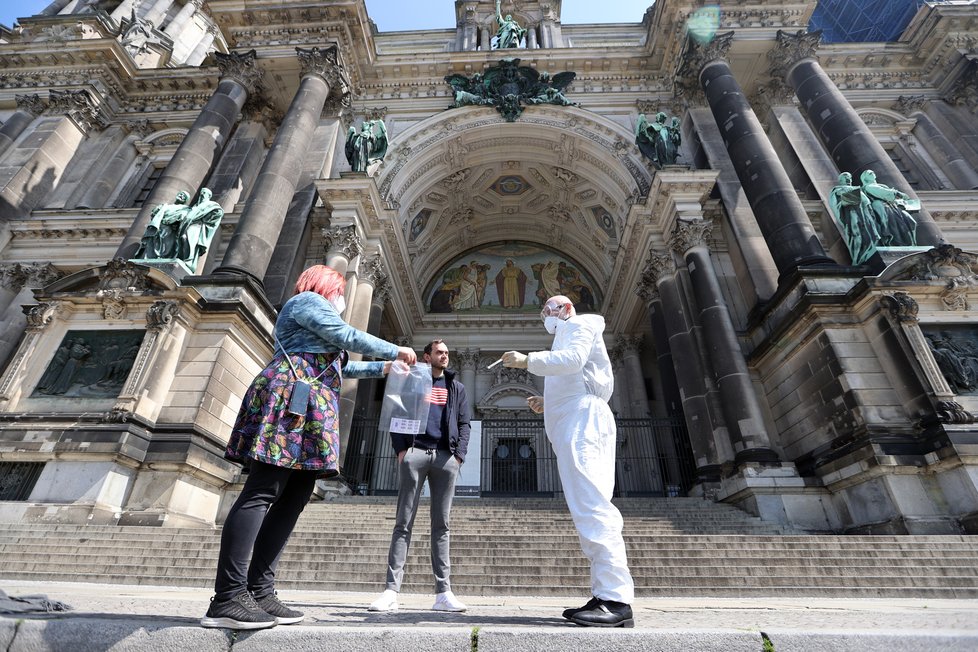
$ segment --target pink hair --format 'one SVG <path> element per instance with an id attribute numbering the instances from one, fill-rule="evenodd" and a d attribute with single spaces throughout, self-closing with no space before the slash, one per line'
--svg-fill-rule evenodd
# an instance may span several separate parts
<path id="1" fill-rule="evenodd" d="M 296 282 L 295 289 L 296 294 L 307 291 L 314 292 L 330 300 L 335 298 L 344 292 L 347 280 L 337 271 L 325 265 L 315 265 L 302 272 Z"/>

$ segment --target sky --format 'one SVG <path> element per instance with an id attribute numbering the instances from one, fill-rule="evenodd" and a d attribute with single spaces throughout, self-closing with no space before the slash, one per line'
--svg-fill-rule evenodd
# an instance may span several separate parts
<path id="1" fill-rule="evenodd" d="M 382 31 L 448 28 L 455 27 L 454 0 L 366 0 L 368 13 Z M 603 3 L 592 0 L 564 0 L 562 7 L 562 22 L 567 24 L 621 22 L 640 23 L 647 7 L 652 4 L 652 0 L 615 0 Z M 13 25 L 17 18 L 38 13 L 49 4 L 50 0 L 0 0 L 0 23 L 9 27 Z M 512 10 L 514 0 L 503 0 L 502 11 Z"/>

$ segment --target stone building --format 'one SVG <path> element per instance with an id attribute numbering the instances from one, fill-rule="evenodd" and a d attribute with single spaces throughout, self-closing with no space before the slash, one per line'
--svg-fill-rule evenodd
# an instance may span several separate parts
<path id="1" fill-rule="evenodd" d="M 620 420 L 619 485 L 653 497 L 678 491 L 735 504 L 766 519 L 814 530 L 916 533 L 978 531 L 978 267 L 978 80 L 978 6 L 955 2 L 923 5 L 895 43 L 824 43 L 807 29 L 816 1 L 738 0 L 714 14 L 690 0 L 659 0 L 631 24 L 563 25 L 560 0 L 525 0 L 512 15 L 527 31 L 516 49 L 496 50 L 493 0 L 456 0 L 456 29 L 378 33 L 362 0 L 56 0 L 43 12 L 0 32 L 0 496 L 2 519 L 179 525 L 219 523 L 240 475 L 221 455 L 244 390 L 272 354 L 271 327 L 300 270 L 322 261 L 348 274 L 347 319 L 356 326 L 419 349 L 434 337 L 447 340 L 482 427 L 482 478 L 505 473 L 505 455 L 521 456 L 540 490 L 558 491 L 541 433 L 525 410 L 525 397 L 539 391 L 539 379 L 488 364 L 508 349 L 537 350 L 550 346 L 538 316 L 541 299 L 558 290 L 605 317 L 618 380 L 612 404 Z M 840 173 L 871 170 L 882 184 L 899 191 L 917 226 L 913 243 L 876 242 L 870 257 L 857 266 L 831 208 Z M 133 261 L 159 206 L 186 190 L 194 206 L 206 186 L 225 214 L 195 266 Z M 347 475 L 369 491 L 382 487 L 363 461 L 385 447 L 374 431 L 380 384 L 346 380 L 342 402 Z M 680 159 L 653 164 L 635 144 L 639 114 L 677 117 Z M 344 155 L 348 131 L 378 119 L 386 126 L 387 155 L 355 173 Z"/>

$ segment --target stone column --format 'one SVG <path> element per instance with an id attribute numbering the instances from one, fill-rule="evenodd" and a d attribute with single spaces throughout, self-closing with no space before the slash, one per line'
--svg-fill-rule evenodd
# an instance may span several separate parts
<path id="1" fill-rule="evenodd" d="M 18 264 L 4 268 L 0 277 L 2 285 L 0 297 L 0 369 L 4 369 L 20 338 L 27 326 L 27 318 L 22 309 L 23 305 L 35 303 L 33 293 L 35 289 L 41 288 L 59 279 L 63 275 L 50 263 L 37 263 L 29 265 Z"/>
<path id="2" fill-rule="evenodd" d="M 14 142 L 34 120 L 44 112 L 45 108 L 44 103 L 37 94 L 31 95 L 15 95 L 17 109 L 3 124 L 0 128 L 0 159 Z"/>
<path id="3" fill-rule="evenodd" d="M 646 418 L 651 416 L 640 356 L 642 341 L 642 335 L 619 335 L 615 344 L 620 348 L 622 355 L 622 363 L 627 381 L 625 398 L 627 406 L 626 412 L 628 417 L 637 418 Z"/>
<path id="4" fill-rule="evenodd" d="M 39 120 L 29 137 L 24 139 L 17 148 L 8 153 L 0 167 L 0 218 L 10 219 L 27 216 L 34 208 L 46 199 L 59 180 L 78 147 L 90 130 L 103 127 L 104 123 L 98 107 L 86 90 L 62 91 L 51 90 L 48 111 L 51 115 Z"/>
<path id="5" fill-rule="evenodd" d="M 208 27 L 205 33 L 189 55 L 186 60 L 186 65 L 197 66 L 201 64 L 208 54 L 210 48 L 219 32 L 219 28 L 215 25 L 211 23 Z"/>
<path id="6" fill-rule="evenodd" d="M 325 264 L 341 274 L 346 275 L 351 260 L 362 253 L 362 240 L 358 234 L 355 225 L 341 225 L 322 229 L 326 249 Z"/>
<path id="7" fill-rule="evenodd" d="M 176 40 L 187 23 L 196 13 L 202 6 L 203 0 L 186 0 L 184 5 L 170 23 L 166 27 L 163 32 L 175 40 Z"/>
<path id="8" fill-rule="evenodd" d="M 616 418 L 627 418 L 631 416 L 628 411 L 627 390 L 628 383 L 624 367 L 623 353 L 620 344 L 616 341 L 612 346 L 608 348 L 608 354 L 613 372 L 613 378 L 615 390 L 609 402 L 611 408 L 614 413 Z"/>
<path id="9" fill-rule="evenodd" d="M 296 48 L 302 71 L 300 85 L 280 126 L 247 201 L 221 264 L 214 273 L 245 274 L 261 283 L 277 241 L 287 210 L 295 192 L 304 159 L 327 98 L 331 92 L 338 94 L 344 92 L 342 79 L 345 74 L 338 60 L 338 49 L 335 45 L 325 49 L 314 48 L 310 49 Z"/>
<path id="10" fill-rule="evenodd" d="M 900 96 L 894 108 L 910 118 L 916 121 L 913 132 L 917 139 L 936 161 L 956 189 L 978 189 L 978 172 L 971 165 L 959 149 L 949 139 L 925 111 L 929 101 L 925 96 Z"/>
<path id="11" fill-rule="evenodd" d="M 110 16 L 118 25 L 125 19 L 130 19 L 135 4 L 135 0 L 122 0 L 118 6 L 111 12 Z"/>
<path id="12" fill-rule="evenodd" d="M 738 465 L 745 462 L 778 463 L 778 456 L 771 450 L 770 440 L 765 428 L 762 411 L 753 386 L 732 319 L 722 293 L 719 281 L 706 241 L 713 224 L 704 219 L 685 220 L 680 218 L 670 244 L 674 251 L 684 257 L 689 271 L 698 317 L 720 397 L 725 421 Z"/>
<path id="13" fill-rule="evenodd" d="M 156 0 L 149 10 L 143 18 L 151 23 L 154 27 L 158 27 L 161 23 L 166 13 L 174 0 Z"/>
<path id="14" fill-rule="evenodd" d="M 245 53 L 217 54 L 217 63 L 222 75 L 217 88 L 208 102 L 201 111 L 143 205 L 114 257 L 128 259 L 133 256 L 149 221 L 152 210 L 159 204 L 172 202 L 177 193 L 182 190 L 194 195 L 222 150 L 249 94 L 254 91 L 261 78 L 261 71 L 256 62 L 256 50 Z"/>
<path id="15" fill-rule="evenodd" d="M 643 282 L 656 288 L 661 301 L 664 328 L 668 341 L 667 348 L 681 364 L 674 366 L 688 433 L 697 471 L 697 482 L 718 482 L 721 476 L 721 457 L 714 436 L 712 418 L 705 380 L 706 375 L 701 365 L 693 324 L 685 312 L 681 292 L 676 279 L 675 265 L 671 254 L 650 250 L 643 274 Z M 650 306 L 653 320 L 657 319 L 655 314 L 656 304 Z"/>
<path id="16" fill-rule="evenodd" d="M 138 141 L 144 138 L 153 132 L 147 120 L 138 120 L 125 123 L 124 127 L 128 130 L 127 136 L 111 155 L 108 161 L 91 183 L 85 183 L 81 189 L 82 194 L 73 205 L 70 199 L 67 205 L 70 208 L 101 208 L 105 206 L 120 180 L 132 166 L 137 157 L 138 153 L 134 145 Z"/>
<path id="17" fill-rule="evenodd" d="M 538 27 L 535 25 L 527 27 L 527 49 L 537 49 L 539 46 L 537 39 L 537 31 Z"/>
<path id="18" fill-rule="evenodd" d="M 346 320 L 352 327 L 367 331 L 372 305 L 375 286 L 383 286 L 389 281 L 379 255 L 373 255 L 360 262 L 357 273 L 356 294 L 355 298 L 346 310 Z M 345 451 L 348 443 L 355 409 L 358 390 L 358 379 L 347 378 L 343 381 L 340 398 L 340 450 Z M 350 352 L 350 360 L 362 360 L 362 354 Z M 346 455 L 342 452 L 341 457 Z"/>
<path id="19" fill-rule="evenodd" d="M 803 265 L 835 265 L 834 261 L 826 255 L 804 208 L 763 128 L 724 58 L 733 40 L 733 32 L 718 36 L 705 47 L 691 41 L 678 77 L 697 77 L 723 138 L 724 144 L 735 167 L 737 175 L 779 272 L 782 276 Z"/>
<path id="20" fill-rule="evenodd" d="M 452 366 L 460 372 L 460 380 L 465 387 L 470 404 L 470 408 L 474 407 L 474 403 L 476 399 L 476 370 L 480 353 L 479 349 L 465 349 L 461 350 L 457 350 L 450 356 L 454 358 Z"/>
<path id="21" fill-rule="evenodd" d="M 779 30 L 777 34 L 778 46 L 767 55 L 773 61 L 771 76 L 783 77 L 794 90 L 809 121 L 840 170 L 850 172 L 857 181 L 864 170 L 871 169 L 876 173 L 879 182 L 898 189 L 912 197 L 916 197 L 916 193 L 887 154 L 876 138 L 816 60 L 814 54 L 821 37 L 821 32 L 808 33 L 800 31 L 792 35 Z M 915 216 L 917 223 L 917 244 L 923 246 L 939 244 L 942 240 L 940 230 L 928 212 L 922 208 Z"/>

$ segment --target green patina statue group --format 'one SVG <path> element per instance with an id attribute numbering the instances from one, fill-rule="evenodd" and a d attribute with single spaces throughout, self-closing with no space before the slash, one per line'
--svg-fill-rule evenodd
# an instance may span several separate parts
<path id="1" fill-rule="evenodd" d="M 916 221 L 907 210 L 914 208 L 915 204 L 907 194 L 878 182 L 874 171 L 866 169 L 860 176 L 860 186 L 853 185 L 852 173 L 846 172 L 841 173 L 837 185 L 830 191 L 830 207 L 848 247 L 853 265 L 862 265 L 875 253 L 878 247 L 897 247 L 916 246 Z"/>
<path id="2" fill-rule="evenodd" d="M 218 203 L 211 200 L 212 192 L 209 188 L 201 188 L 197 203 L 189 206 L 190 194 L 185 191 L 178 192 L 173 204 L 160 204 L 152 210 L 149 224 L 141 239 L 141 244 L 133 259 L 139 261 L 180 262 L 192 273 L 196 272 L 200 258 L 206 253 L 224 215 L 224 211 Z"/>
<path id="3" fill-rule="evenodd" d="M 649 159 L 658 170 L 666 165 L 674 165 L 677 161 L 681 142 L 680 123 L 678 117 L 672 117 L 667 124 L 668 116 L 663 112 L 658 112 L 653 122 L 649 122 L 644 113 L 639 114 L 636 128 L 635 139 L 636 144 L 643 155 Z"/>
<path id="4" fill-rule="evenodd" d="M 488 68 L 482 73 L 476 73 L 470 78 L 460 74 L 447 75 L 444 80 L 453 88 L 454 101 L 450 109 L 468 105 L 486 105 L 495 107 L 503 116 L 506 121 L 513 122 L 521 115 L 524 105 L 551 104 L 562 106 L 579 106 L 565 96 L 564 92 L 576 76 L 576 72 L 566 71 L 551 76 L 548 72 L 540 72 L 529 66 L 521 66 L 518 58 L 503 59 L 496 65 Z"/>
<path id="5" fill-rule="evenodd" d="M 364 120 L 359 131 L 351 126 L 348 131 L 345 147 L 345 154 L 354 172 L 366 172 L 371 164 L 384 158 L 388 148 L 388 136 L 385 123 L 380 119 L 375 120 Z"/>

